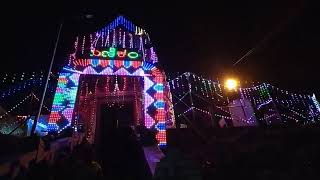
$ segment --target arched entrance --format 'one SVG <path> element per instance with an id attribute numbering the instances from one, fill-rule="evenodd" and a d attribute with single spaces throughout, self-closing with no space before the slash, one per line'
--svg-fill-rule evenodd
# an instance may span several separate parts
<path id="1" fill-rule="evenodd" d="M 94 142 L 98 144 L 101 140 L 101 132 L 105 130 L 103 124 L 109 124 L 109 128 L 113 127 L 113 128 L 121 126 L 135 126 L 144 124 L 143 107 L 143 78 L 136 76 L 108 76 L 84 75 L 80 77 L 80 88 L 78 92 L 78 99 L 75 112 L 79 118 L 78 119 L 77 124 L 83 126 L 87 132 L 87 137 L 90 142 Z M 106 111 L 109 111 L 109 116 L 105 116 Z M 101 121 L 108 121 L 104 122 Z"/>
<path id="2" fill-rule="evenodd" d="M 174 127 L 174 117 L 171 99 L 170 89 L 165 80 L 165 73 L 157 67 L 158 59 L 148 34 L 142 29 L 120 15 L 111 23 L 101 30 L 91 34 L 77 37 L 74 46 L 74 52 L 70 54 L 68 63 L 59 74 L 58 82 L 50 116 L 48 124 L 48 130 L 53 131 L 60 132 L 68 127 L 72 127 L 76 132 L 79 122 L 86 126 L 86 138 L 94 144 L 96 131 L 100 128 L 96 120 L 99 114 L 99 104 L 108 104 L 116 102 L 121 102 L 120 99 L 129 100 L 133 103 L 135 108 L 134 125 L 142 124 L 149 128 L 153 128 L 157 130 L 156 137 L 160 146 L 166 146 L 166 127 Z M 131 81 L 139 81 L 138 86 L 127 84 Z"/>

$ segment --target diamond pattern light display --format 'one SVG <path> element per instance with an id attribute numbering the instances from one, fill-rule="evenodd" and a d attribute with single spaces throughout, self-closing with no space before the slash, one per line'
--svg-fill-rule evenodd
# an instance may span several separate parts
<path id="1" fill-rule="evenodd" d="M 145 76 L 144 79 L 144 88 L 145 92 L 150 89 L 150 86 L 151 88 L 154 84 L 154 82 L 153 82 L 149 79 L 150 78 Z"/>
<path id="2" fill-rule="evenodd" d="M 131 74 L 134 76 L 144 76 L 144 70 L 141 68 L 137 69 L 134 73 Z"/>
<path id="3" fill-rule="evenodd" d="M 154 106 L 158 109 L 163 109 L 165 105 L 164 106 L 164 101 L 160 100 L 158 100 L 158 101 L 154 103 Z"/>
<path id="4" fill-rule="evenodd" d="M 103 75 L 112 75 L 113 73 L 113 69 L 109 67 L 108 67 L 104 69 L 98 74 Z"/>
<path id="5" fill-rule="evenodd" d="M 156 128 L 160 131 L 165 131 L 166 127 L 165 123 L 163 122 L 159 122 L 158 124 L 157 122 Z"/>
<path id="6" fill-rule="evenodd" d="M 131 75 L 132 75 L 132 74 L 128 72 L 125 68 L 122 68 L 118 70 L 113 74 L 118 75 L 126 76 Z"/>
<path id="7" fill-rule="evenodd" d="M 48 127 L 48 131 L 58 131 L 67 126 L 70 126 L 71 123 L 74 106 L 77 94 L 78 84 L 80 75 L 79 75 L 72 73 L 60 73 L 57 86 L 56 91 L 54 98 L 50 116 L 49 117 Z"/>
<path id="8" fill-rule="evenodd" d="M 77 101 L 80 76 L 85 75 L 112 76 L 137 76 L 143 78 L 142 103 L 143 110 L 140 112 L 143 114 L 144 124 L 147 128 L 155 127 L 158 131 L 156 136 L 160 146 L 166 146 L 166 123 L 167 119 L 166 115 L 168 111 L 166 103 L 170 103 L 164 99 L 165 74 L 156 67 L 157 57 L 153 47 L 146 49 L 142 44 L 151 42 L 147 33 L 142 29 L 134 25 L 123 17 L 119 16 L 118 18 L 102 30 L 88 36 L 77 39 L 75 43 L 74 52 L 69 60 L 68 66 L 64 67 L 62 72 L 60 73 L 51 111 L 48 124 L 48 131 L 55 131 L 59 132 L 71 125 L 75 119 L 74 110 Z M 126 29 L 118 31 L 119 27 Z M 141 39 L 137 43 L 135 39 Z"/>
<path id="9" fill-rule="evenodd" d="M 60 74 L 52 108 L 52 111 L 49 120 L 49 125 L 48 127 L 49 131 L 60 131 L 70 125 L 72 121 L 74 108 L 77 96 L 78 85 L 80 76 L 87 74 L 107 76 L 109 75 L 130 76 L 139 76 L 144 78 L 144 118 L 144 125 L 148 128 L 155 126 L 158 131 L 157 137 L 159 144 L 163 146 L 166 144 L 165 129 L 165 111 L 163 110 L 165 107 L 165 103 L 163 93 L 164 87 L 163 82 L 164 78 L 158 72 L 156 77 L 150 72 L 154 70 L 155 66 L 151 64 L 146 64 L 136 61 L 128 62 L 130 61 L 92 59 L 86 60 L 77 60 L 73 69 L 64 68 L 65 72 Z M 148 114 L 150 113 L 148 109 L 153 103 L 153 107 L 157 109 L 156 114 Z M 85 67 L 82 65 L 88 65 Z"/>
<path id="10" fill-rule="evenodd" d="M 83 74 L 98 74 L 93 67 L 89 66 L 88 67 L 84 69 Z"/>
<path id="11" fill-rule="evenodd" d="M 164 90 L 163 85 L 164 84 L 156 84 L 154 87 L 154 89 L 158 92 L 163 92 L 163 88 Z"/>
<path id="12" fill-rule="evenodd" d="M 145 98 L 144 96 L 145 101 L 144 99 L 145 109 L 147 109 L 154 101 L 153 97 L 152 97 L 147 93 L 145 93 Z"/>

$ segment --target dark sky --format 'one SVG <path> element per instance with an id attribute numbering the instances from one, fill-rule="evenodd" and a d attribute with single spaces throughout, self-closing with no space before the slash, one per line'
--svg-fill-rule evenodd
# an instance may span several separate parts
<path id="1" fill-rule="evenodd" d="M 167 72 L 180 72 L 191 71 L 202 75 L 220 79 L 231 73 L 236 75 L 243 81 L 251 81 L 268 82 L 281 88 L 299 92 L 309 91 L 320 92 L 319 35 L 319 11 L 315 8 L 316 4 L 310 1 L 298 0 L 252 0 L 250 1 L 215 1 L 211 3 L 198 1 L 180 3 L 171 1 L 162 1 L 158 3 L 139 1 L 103 1 L 95 4 L 93 1 L 72 3 L 54 1 L 36 5 L 28 3 L 22 4 L 9 14 L 5 15 L 2 24 L 11 25 L 6 28 L 9 32 L 4 35 L 9 40 L 7 44 L 11 51 L 6 53 L 4 59 L 8 60 L 6 65 L 1 65 L 1 72 L 20 71 L 29 72 L 47 68 L 51 57 L 60 17 L 66 17 L 61 40 L 59 45 L 57 58 L 53 68 L 57 70 L 62 66 L 65 57 L 76 35 L 83 32 L 96 30 L 104 26 L 119 14 L 122 14 L 147 31 L 156 46 L 160 62 Z M 231 65 L 240 58 L 252 48 L 256 50 L 236 66 Z M 95 18 L 89 21 L 76 17 L 86 13 L 93 13 Z"/>

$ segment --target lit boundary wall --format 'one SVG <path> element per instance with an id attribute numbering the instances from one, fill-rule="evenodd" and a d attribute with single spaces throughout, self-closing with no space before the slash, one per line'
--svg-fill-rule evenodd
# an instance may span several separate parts
<path id="1" fill-rule="evenodd" d="M 174 113 L 167 114 L 165 113 L 170 112 L 171 104 L 165 97 L 166 96 L 164 90 L 167 85 L 165 82 L 165 77 L 164 73 L 157 69 L 155 65 L 147 62 L 123 60 L 112 60 L 90 59 L 79 59 L 74 61 L 73 67 L 64 67 L 62 72 L 60 73 L 51 111 L 48 124 L 48 131 L 55 131 L 59 133 L 64 129 L 71 126 L 73 118 L 74 109 L 78 90 L 80 75 L 107 75 L 130 76 L 138 76 L 144 78 L 144 91 L 143 95 L 144 115 L 144 123 L 147 128 L 155 127 L 158 131 L 156 137 L 159 143 L 159 146 L 166 146 L 166 124 L 174 125 Z M 150 109 L 153 105 L 156 110 L 156 113 L 151 113 Z"/>

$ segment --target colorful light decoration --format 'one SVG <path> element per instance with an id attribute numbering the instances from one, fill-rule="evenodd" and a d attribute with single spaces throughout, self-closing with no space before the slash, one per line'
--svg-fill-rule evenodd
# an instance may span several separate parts
<path id="1" fill-rule="evenodd" d="M 269 84 L 263 83 L 263 84 L 249 88 L 241 88 L 240 90 L 242 97 L 246 98 L 251 100 L 254 105 L 256 106 L 258 110 L 263 109 L 268 109 L 268 111 L 277 112 L 272 115 L 265 114 L 263 118 L 260 118 L 260 121 L 265 121 L 271 124 L 275 121 L 280 121 L 284 124 L 288 122 L 288 120 L 294 120 L 294 122 L 302 122 L 306 123 L 313 122 L 313 119 L 319 117 L 320 113 L 313 113 L 313 111 L 317 109 L 315 103 L 312 103 L 312 97 L 309 95 L 300 95 L 283 90 L 275 87 Z M 264 118 L 266 117 L 277 117 L 272 120 Z"/>
<path id="2" fill-rule="evenodd" d="M 91 49 L 90 54 L 91 57 L 101 58 L 114 59 L 121 59 L 128 58 L 134 60 L 134 59 L 138 59 L 140 55 L 139 54 L 138 52 L 133 51 L 127 52 L 127 50 L 126 49 L 122 50 L 119 50 L 115 48 L 111 47 L 107 50 L 100 51 L 96 49 Z"/>
<path id="3" fill-rule="evenodd" d="M 30 94 L 27 96 L 22 100 L 10 109 L 3 114 L 0 115 L 0 120 L 8 115 L 10 115 L 8 114 L 17 108 L 22 104 L 29 98 L 33 95 L 31 94 Z"/>
<path id="4" fill-rule="evenodd" d="M 79 54 L 87 58 L 81 58 L 73 57 L 68 66 L 64 67 L 62 72 L 60 73 L 48 125 L 48 130 L 60 132 L 72 124 L 74 117 L 74 109 L 77 96 L 80 76 L 85 75 L 114 76 L 137 76 L 142 77 L 144 81 L 143 90 L 143 105 L 144 123 L 147 128 L 155 127 L 158 131 L 157 137 L 160 146 L 166 146 L 166 123 L 168 120 L 166 113 L 169 111 L 166 108 L 171 106 L 165 104 L 169 102 L 165 99 L 164 90 L 166 85 L 164 73 L 159 70 L 155 65 L 157 61 L 157 57 L 153 48 L 149 49 L 144 49 L 144 44 L 150 43 L 149 37 L 143 29 L 134 25 L 122 16 L 118 16 L 111 24 L 99 31 L 86 37 L 76 38 L 75 49 L 81 49 Z M 127 88 L 126 79 L 124 86 L 121 90 L 116 81 L 115 89 L 115 94 Z M 79 41 L 82 42 L 82 47 L 78 48 Z M 91 135 L 95 132 L 92 128 L 89 133 Z M 90 121 L 96 121 L 92 119 L 95 114 L 93 114 Z M 85 54 L 88 51 L 88 59 Z M 152 113 L 155 108 L 156 113 Z M 170 120 L 175 120 L 171 116 Z M 126 28 L 123 31 L 122 27 Z"/>
<path id="5" fill-rule="evenodd" d="M 312 95 L 304 95 L 292 93 L 275 87 L 269 84 L 264 83 L 262 84 L 247 88 L 239 88 L 240 97 L 251 102 L 253 107 L 260 113 L 263 113 L 263 117 L 259 115 L 259 118 L 252 118 L 257 115 L 256 111 L 251 117 L 247 117 L 247 119 L 239 118 L 242 122 L 249 124 L 254 124 L 253 119 L 256 119 L 260 121 L 265 121 L 269 124 L 280 122 L 284 124 L 290 119 L 289 117 L 300 119 L 300 122 L 312 123 L 320 119 L 320 114 L 318 108 L 318 102 Z M 170 78 L 169 84 L 176 101 L 175 102 L 174 106 L 178 104 L 178 111 L 183 113 L 178 114 L 177 118 L 181 118 L 185 116 L 191 117 L 185 113 L 196 110 L 198 111 L 195 106 L 200 107 L 197 109 L 203 109 L 204 104 L 190 104 L 190 99 L 186 100 L 189 96 L 188 91 L 191 91 L 196 101 L 202 101 L 201 99 L 211 100 L 216 106 L 216 112 L 213 112 L 214 116 L 234 120 L 231 116 L 229 111 L 221 109 L 217 106 L 227 106 L 222 104 L 226 101 L 222 93 L 221 85 L 217 82 L 200 77 L 190 72 L 186 72 L 174 78 Z M 199 115 L 204 118 L 210 120 L 210 116 L 204 117 L 198 113 L 195 115 Z M 185 110 L 185 105 L 187 105 L 189 109 Z M 179 106 L 180 103 L 183 106 Z"/>
<path id="6" fill-rule="evenodd" d="M 63 72 L 59 74 L 58 83 L 56 91 L 54 98 L 50 116 L 49 115 L 48 126 L 48 131 L 58 131 L 58 132 L 67 127 L 71 125 L 72 118 L 72 114 L 74 109 L 77 93 L 78 87 L 79 75 L 74 75 L 74 73 L 70 72 Z"/>
<path id="7" fill-rule="evenodd" d="M 74 45 L 76 50 L 70 57 L 69 63 L 60 74 L 48 125 L 48 129 L 59 132 L 70 125 L 74 117 L 74 110 L 78 87 L 79 79 L 80 75 L 121 76 L 137 76 L 142 77 L 144 81 L 143 88 L 143 109 L 144 123 L 148 128 L 154 127 L 160 132 L 156 135 L 160 145 L 166 145 L 165 127 L 164 124 L 170 119 L 175 118 L 168 118 L 166 114 L 169 111 L 166 98 L 167 95 L 165 89 L 181 89 L 183 93 L 191 91 L 199 92 L 202 96 L 220 102 L 224 101 L 220 84 L 214 81 L 208 80 L 190 73 L 185 73 L 168 82 L 171 87 L 166 88 L 165 78 L 164 73 L 159 70 L 155 64 L 158 60 L 155 51 L 153 47 L 145 49 L 145 45 L 149 43 L 149 36 L 144 30 L 127 20 L 122 16 L 120 16 L 102 30 L 86 36 L 78 37 Z M 310 97 L 302 97 L 296 94 L 291 94 L 286 91 L 278 91 L 283 95 L 287 95 L 287 99 L 276 98 L 269 89 L 274 87 L 264 84 L 256 87 L 241 89 L 240 92 L 243 97 L 251 100 L 255 106 L 259 109 L 267 108 L 274 103 L 278 103 L 291 106 L 300 102 L 307 107 L 308 101 L 313 101 L 312 111 L 319 113 L 319 104 Z M 203 114 L 212 115 L 208 111 L 193 106 L 187 110 L 183 114 L 195 110 Z M 234 81 L 228 81 L 228 89 L 235 89 L 237 85 Z M 307 115 L 295 109 L 290 109 L 306 118 Z M 219 114 L 213 114 L 218 117 L 230 118 L 225 115 Z M 83 56 L 76 57 L 77 53 Z M 251 117 L 246 121 L 250 122 Z M 187 79 L 188 83 L 185 83 Z"/>

